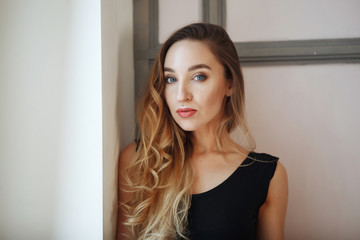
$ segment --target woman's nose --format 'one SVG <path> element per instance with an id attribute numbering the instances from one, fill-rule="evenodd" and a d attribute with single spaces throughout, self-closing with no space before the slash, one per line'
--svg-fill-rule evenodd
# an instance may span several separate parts
<path id="1" fill-rule="evenodd" d="M 177 97 L 177 101 L 181 102 L 184 101 L 188 101 L 192 99 L 192 97 L 191 92 L 187 83 L 186 83 L 183 82 L 178 85 Z"/>

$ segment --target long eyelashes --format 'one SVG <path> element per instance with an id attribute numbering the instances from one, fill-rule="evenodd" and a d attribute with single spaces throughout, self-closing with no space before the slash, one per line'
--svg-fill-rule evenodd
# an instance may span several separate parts
<path id="1" fill-rule="evenodd" d="M 197 74 L 191 79 L 194 79 L 196 81 L 203 81 L 207 79 L 207 76 L 203 74 Z"/>
<path id="2" fill-rule="evenodd" d="M 198 82 L 199 82 L 203 81 L 207 79 L 207 75 L 203 74 L 196 74 L 190 79 Z M 170 84 L 175 82 L 178 80 L 173 76 L 165 76 L 164 78 L 167 84 L 168 83 Z"/>
<path id="3" fill-rule="evenodd" d="M 176 78 L 175 78 L 171 76 L 167 77 L 165 75 L 165 79 L 166 83 L 171 83 L 176 82 Z"/>

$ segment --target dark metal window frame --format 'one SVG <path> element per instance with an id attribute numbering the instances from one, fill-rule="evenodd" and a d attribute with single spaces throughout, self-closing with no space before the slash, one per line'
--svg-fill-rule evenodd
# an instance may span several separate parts
<path id="1" fill-rule="evenodd" d="M 299 40 L 283 41 L 245 42 L 234 42 L 242 65 L 306 64 L 327 63 L 360 63 L 360 38 L 346 38 L 344 39 Z M 158 39 L 159 25 L 158 21 L 159 11 L 159 4 L 158 0 L 134 0 L 134 45 L 135 67 L 135 81 L 136 97 L 139 93 L 139 90 L 148 77 L 153 62 L 157 55 L 161 46 Z M 203 0 L 203 21 L 220 25 L 226 27 L 226 0 Z"/>

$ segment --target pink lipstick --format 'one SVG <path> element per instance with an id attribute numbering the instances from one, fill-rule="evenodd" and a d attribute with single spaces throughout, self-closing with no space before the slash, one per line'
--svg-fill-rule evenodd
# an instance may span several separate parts
<path id="1" fill-rule="evenodd" d="M 190 108 L 178 108 L 180 109 L 176 109 L 178 110 L 176 111 L 179 116 L 183 118 L 187 118 L 192 116 L 192 115 L 196 113 L 197 110 Z"/>

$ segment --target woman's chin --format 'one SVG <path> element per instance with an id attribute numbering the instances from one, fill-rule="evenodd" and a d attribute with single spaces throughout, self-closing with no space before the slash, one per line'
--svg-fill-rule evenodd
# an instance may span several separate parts
<path id="1" fill-rule="evenodd" d="M 195 131 L 197 129 L 196 126 L 188 124 L 179 124 L 178 122 L 178 124 L 182 130 L 187 131 Z"/>

